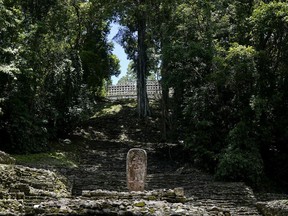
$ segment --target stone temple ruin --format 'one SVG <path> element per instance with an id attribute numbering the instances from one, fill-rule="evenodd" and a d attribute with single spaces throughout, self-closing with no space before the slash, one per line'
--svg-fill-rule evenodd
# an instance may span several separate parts
<path id="1" fill-rule="evenodd" d="M 180 205 L 183 212 L 185 199 L 183 191 L 179 188 L 174 190 L 168 189 L 148 191 L 143 191 L 145 179 L 147 160 L 145 151 L 141 149 L 131 149 L 128 154 L 128 180 L 132 180 L 137 182 L 137 184 L 132 184 L 130 190 L 142 190 L 140 191 L 122 192 L 102 190 L 98 189 L 99 190 L 82 191 L 81 196 L 73 196 L 65 178 L 59 176 L 53 172 L 47 170 L 31 168 L 19 165 L 15 165 L 15 159 L 0 151 L 0 180 L 1 184 L 0 189 L 0 215 L 14 216 L 19 215 L 101 215 L 171 215 L 179 210 Z M 191 215 L 200 215 L 205 212 L 202 208 L 187 207 L 185 211 Z"/>
<path id="2" fill-rule="evenodd" d="M 59 215 L 63 216 L 74 215 L 98 215 L 163 216 L 170 215 L 179 216 L 183 215 L 196 216 L 242 216 L 246 215 L 253 216 L 284 216 L 288 215 L 287 200 L 275 200 L 271 202 L 257 202 L 251 189 L 242 183 L 221 183 L 208 180 L 207 177 L 191 170 L 187 174 L 185 170 L 179 170 L 173 173 L 165 174 L 165 170 L 156 168 L 160 174 L 147 174 L 147 158 L 145 150 L 132 148 L 127 149 L 125 156 L 128 151 L 126 168 L 127 170 L 128 189 L 125 189 L 116 191 L 109 189 L 100 189 L 105 185 L 101 184 L 85 189 L 82 186 L 80 195 L 73 194 L 71 180 L 61 175 L 46 169 L 37 169 L 15 164 L 15 159 L 0 151 L 0 215 L 6 216 L 35 215 Z M 153 152 L 149 152 L 149 160 L 150 170 L 155 165 L 153 161 L 154 159 Z M 117 160 L 118 164 L 123 165 L 123 176 L 125 179 L 125 157 L 123 153 L 123 160 Z M 95 180 L 99 180 L 99 174 L 104 171 L 97 171 L 93 173 Z M 112 176 L 108 175 L 109 172 L 105 174 L 105 182 L 109 183 Z M 115 154 L 119 155 L 119 143 L 115 143 L 115 148 L 117 147 Z M 170 186 L 170 188 L 154 189 L 152 188 L 163 188 L 159 186 Z M 102 157 L 97 158 L 93 160 L 105 161 Z M 81 173 L 81 178 L 85 181 L 86 176 Z M 122 180 L 117 183 L 122 185 Z M 121 178 L 122 174 L 116 178 Z M 175 188 L 175 185 L 181 186 Z M 79 169 L 83 170 L 83 166 Z"/>
<path id="3" fill-rule="evenodd" d="M 108 98 L 113 99 L 119 99 L 132 98 L 136 98 L 137 96 L 137 86 L 136 82 L 127 82 L 127 83 L 116 85 L 112 85 L 108 87 Z M 159 82 L 157 81 L 147 81 L 147 86 L 146 84 L 148 98 L 156 98 L 160 96 L 161 94 L 161 87 Z"/>

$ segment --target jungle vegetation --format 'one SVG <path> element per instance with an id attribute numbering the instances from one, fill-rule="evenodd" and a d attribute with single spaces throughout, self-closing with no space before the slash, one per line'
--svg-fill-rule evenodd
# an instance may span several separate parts
<path id="1" fill-rule="evenodd" d="M 118 22 L 122 27 L 117 36 L 117 41 L 122 45 L 133 65 L 130 69 L 135 75 L 138 86 L 138 114 L 141 119 L 151 115 L 145 84 L 148 76 L 155 72 L 160 73 L 162 89 L 161 110 L 162 124 L 161 131 L 163 140 L 183 140 L 183 146 L 190 156 L 191 162 L 215 174 L 216 179 L 247 182 L 253 185 L 258 185 L 265 176 L 275 180 L 287 187 L 288 173 L 288 20 L 288 3 L 284 0 L 114 0 L 109 1 L 99 0 L 0 0 L 0 126 L 1 150 L 20 153 L 47 151 L 48 141 L 57 138 L 68 132 L 90 112 L 101 97 L 105 97 L 106 84 L 111 82 L 111 76 L 119 74 L 119 60 L 112 54 L 113 46 L 107 39 L 112 22 Z M 169 97 L 169 88 L 174 90 L 173 96 Z"/>

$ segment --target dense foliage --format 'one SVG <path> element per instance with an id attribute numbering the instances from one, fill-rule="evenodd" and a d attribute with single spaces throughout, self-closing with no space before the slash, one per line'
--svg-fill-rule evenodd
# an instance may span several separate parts
<path id="1" fill-rule="evenodd" d="M 163 140 L 172 139 L 184 140 L 185 151 L 189 152 L 191 161 L 207 170 L 214 172 L 218 179 L 244 181 L 257 185 L 264 176 L 269 176 L 287 186 L 288 126 L 288 6 L 286 1 L 236 0 L 153 0 L 90 1 L 64 0 L 50 0 L 40 4 L 38 0 L 0 0 L 0 127 L 1 149 L 22 152 L 44 150 L 48 139 L 66 132 L 78 121 L 80 116 L 89 110 L 89 104 L 99 97 L 105 94 L 105 83 L 109 80 L 111 75 L 119 73 L 119 60 L 111 54 L 112 45 L 107 42 L 110 20 L 118 21 L 123 27 L 118 36 L 118 41 L 124 48 L 133 64 L 126 79 L 138 79 L 138 99 L 139 117 L 145 117 L 150 114 L 145 91 L 145 83 L 150 72 L 161 72 L 162 96 L 162 128 Z"/>
<path id="2" fill-rule="evenodd" d="M 287 65 L 288 15 L 288 6 L 286 2 L 278 1 L 193 1 L 181 1 L 171 13 L 172 24 L 169 24 L 169 41 L 163 48 L 163 58 L 166 64 L 168 73 L 166 83 L 175 90 L 174 97 L 174 113 L 181 122 L 177 127 L 179 134 L 185 133 L 185 145 L 195 163 L 215 173 L 219 179 L 240 180 L 254 184 L 258 184 L 265 174 L 287 183 L 288 174 L 286 170 L 288 163 L 283 159 L 288 156 L 287 117 L 287 83 L 288 69 Z"/>
<path id="3" fill-rule="evenodd" d="M 46 149 L 48 139 L 58 136 L 66 132 L 75 125 L 82 115 L 89 110 L 89 105 L 97 96 L 101 96 L 105 81 L 110 79 L 110 75 L 119 73 L 119 61 L 112 54 L 112 47 L 107 41 L 109 26 L 107 12 L 93 13 L 97 7 L 97 1 L 92 2 L 64 0 L 55 0 L 40 2 L 35 0 L 21 1 L 0 0 L 0 7 L 0 39 L 0 107 L 1 111 L 0 124 L 1 149 L 12 152 L 31 152 L 42 151 Z"/>

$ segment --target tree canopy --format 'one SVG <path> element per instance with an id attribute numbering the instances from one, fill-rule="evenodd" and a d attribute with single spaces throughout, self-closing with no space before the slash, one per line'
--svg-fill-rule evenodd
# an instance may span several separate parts
<path id="1" fill-rule="evenodd" d="M 89 1 L 54 0 L 39 4 L 37 0 L 21 1 L 0 0 L 1 15 L 0 22 L 1 26 L 0 73 L 0 78 L 1 117 L 0 121 L 1 139 L 1 148 L 5 150 L 23 152 L 40 151 L 46 148 L 48 139 L 55 137 L 67 132 L 80 118 L 83 112 L 87 112 L 95 97 L 104 96 L 104 84 L 109 80 L 111 75 L 117 75 L 119 71 L 119 61 L 112 53 L 112 45 L 106 40 L 109 32 L 109 24 L 111 16 L 109 11 L 99 10 L 100 1 L 87 2 Z"/>

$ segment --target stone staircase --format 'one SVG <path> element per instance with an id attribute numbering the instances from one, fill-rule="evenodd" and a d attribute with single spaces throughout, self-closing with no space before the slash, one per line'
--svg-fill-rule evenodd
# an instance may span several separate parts
<path id="1" fill-rule="evenodd" d="M 72 191 L 74 195 L 81 195 L 83 191 L 91 191 L 99 189 L 112 191 L 127 192 L 126 181 L 126 155 L 129 149 L 136 147 L 141 147 L 147 151 L 148 159 L 148 170 L 146 190 L 171 189 L 179 187 L 183 187 L 188 201 L 185 205 L 192 205 L 206 210 L 211 215 L 217 215 L 221 212 L 227 212 L 227 215 L 236 215 L 242 216 L 247 215 L 254 216 L 261 215 L 255 206 L 256 201 L 252 189 L 248 187 L 243 183 L 231 183 L 215 182 L 212 176 L 202 172 L 195 168 L 188 166 L 184 166 L 168 158 L 163 157 L 159 157 L 159 152 L 155 151 L 155 144 L 144 144 L 137 142 L 125 142 L 95 140 L 89 142 L 85 149 L 81 151 L 79 160 L 80 164 L 77 168 L 47 167 L 67 177 L 73 186 Z"/>
<path id="2" fill-rule="evenodd" d="M 96 205 L 98 210 L 103 203 L 105 207 L 105 198 L 102 204 L 91 202 L 91 207 L 85 205 L 85 199 L 77 200 L 82 195 L 92 193 L 96 190 L 115 191 L 122 193 L 127 192 L 126 179 L 126 155 L 131 148 L 142 148 L 146 150 L 148 158 L 148 169 L 147 181 L 145 189 L 148 191 L 153 191 L 161 189 L 172 189 L 180 187 L 184 188 L 186 198 L 186 202 L 179 206 L 172 204 L 165 204 L 165 206 L 175 210 L 185 209 L 188 211 L 180 214 L 176 212 L 170 215 L 188 215 L 190 206 L 198 209 L 194 215 L 218 216 L 222 215 L 227 216 L 231 215 L 242 216 L 248 215 L 253 216 L 261 215 L 256 208 L 256 199 L 251 188 L 247 187 L 244 183 L 228 183 L 214 181 L 212 176 L 182 162 L 179 162 L 173 157 L 179 153 L 174 144 L 159 144 L 160 135 L 155 122 L 150 123 L 145 126 L 137 121 L 132 108 L 127 108 L 127 110 L 111 116 L 98 117 L 87 122 L 80 128 L 76 129 L 70 138 L 72 141 L 72 145 L 77 146 L 76 152 L 78 159 L 78 166 L 72 168 L 60 166 L 51 166 L 43 165 L 37 168 L 42 168 L 54 171 L 66 177 L 70 183 L 73 199 L 69 201 L 62 201 L 72 206 L 80 202 L 89 209 Z M 29 206 L 42 202 L 35 197 L 28 197 L 27 202 L 28 207 Z M 146 203 L 147 207 L 149 206 L 154 209 L 155 205 L 159 207 L 164 203 Z M 110 205 L 122 208 L 119 199 Z M 140 215 L 168 215 L 170 214 L 145 214 L 137 214 Z M 63 144 L 63 151 L 71 144 Z M 113 215 L 123 215 L 117 212 L 117 208 Z M 131 203 L 123 205 L 128 208 Z M 108 211 L 108 214 L 101 212 L 105 215 L 110 215 Z M 32 164 L 28 166 L 36 166 Z"/>

